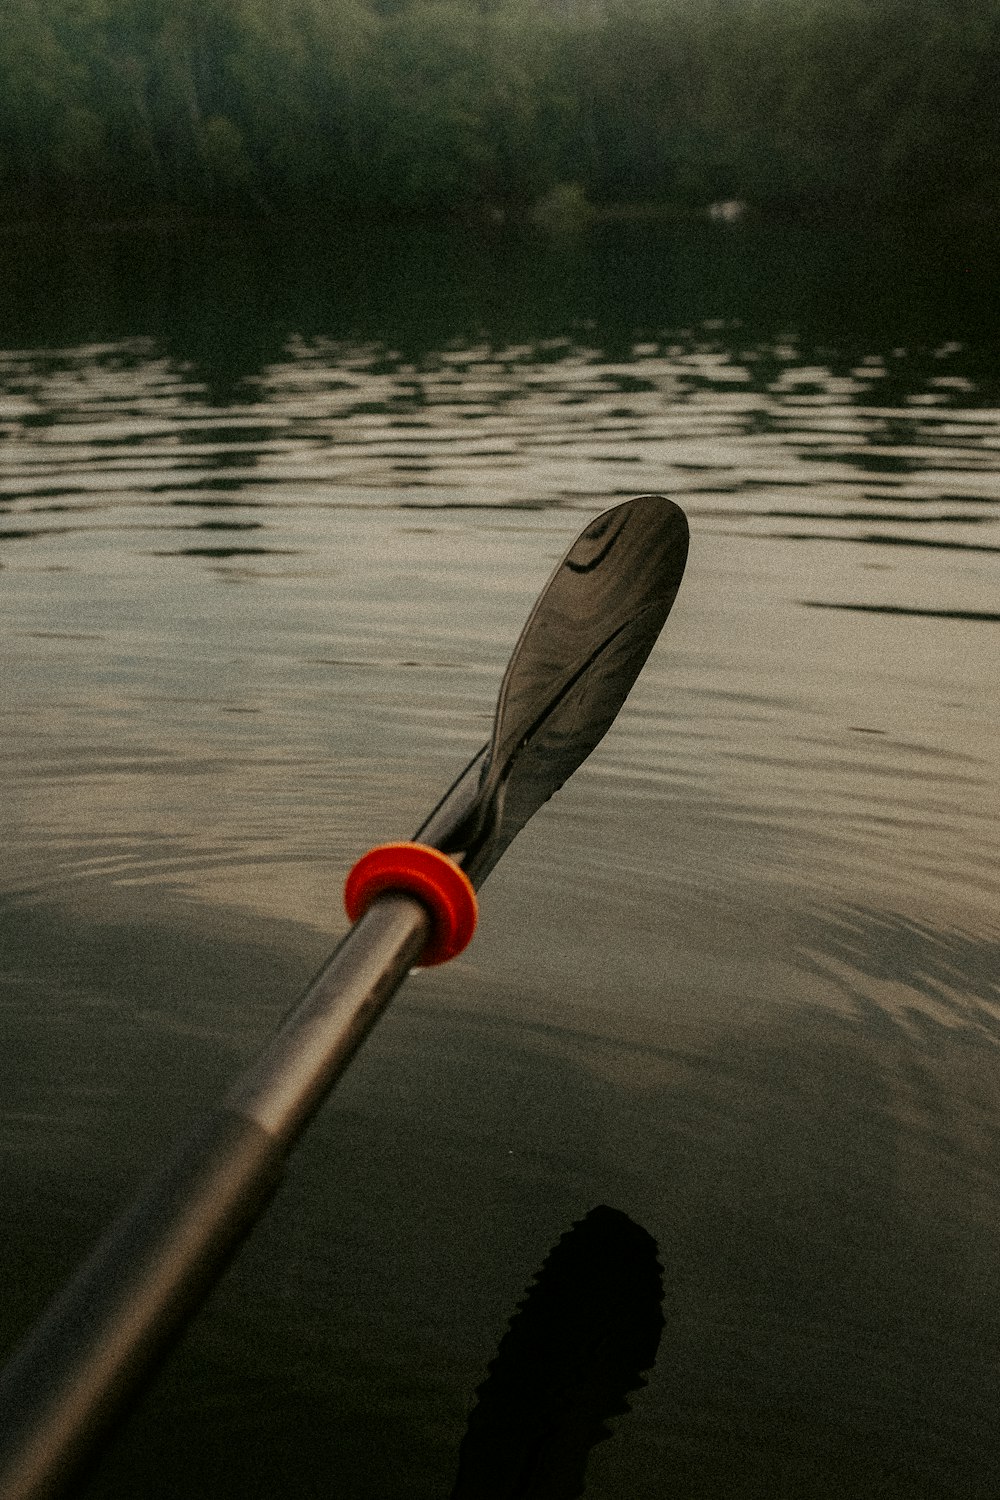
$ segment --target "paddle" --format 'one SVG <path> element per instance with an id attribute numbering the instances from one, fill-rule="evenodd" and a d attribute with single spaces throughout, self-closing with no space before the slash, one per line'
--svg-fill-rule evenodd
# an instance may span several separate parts
<path id="1" fill-rule="evenodd" d="M 64 1493 L 209 1290 L 277 1187 L 286 1155 L 414 963 L 440 961 L 463 947 L 475 923 L 474 886 L 481 884 L 518 831 L 589 754 L 615 718 L 662 627 L 680 584 L 687 553 L 687 523 L 679 508 L 661 497 L 643 496 L 610 510 L 588 525 L 557 568 L 529 616 L 502 682 L 491 741 L 470 763 L 417 835 L 418 842 L 369 852 L 349 875 L 345 898 L 360 916 L 259 1059 L 106 1235 L 35 1326 L 0 1378 L 0 1494 L 7 1500 L 36 1500 Z"/>

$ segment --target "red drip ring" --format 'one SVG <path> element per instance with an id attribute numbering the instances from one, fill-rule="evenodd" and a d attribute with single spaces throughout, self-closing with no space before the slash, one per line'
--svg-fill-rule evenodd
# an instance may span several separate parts
<path id="1" fill-rule="evenodd" d="M 444 963 L 458 954 L 467 946 L 477 925 L 478 906 L 475 891 L 465 872 L 447 856 L 432 847 L 413 842 L 398 842 L 375 847 L 361 857 L 348 874 L 344 890 L 344 902 L 348 917 L 353 923 L 361 916 L 376 897 L 387 892 L 402 892 L 413 895 L 427 907 L 432 919 L 432 933 L 417 966 L 424 967 Z"/>

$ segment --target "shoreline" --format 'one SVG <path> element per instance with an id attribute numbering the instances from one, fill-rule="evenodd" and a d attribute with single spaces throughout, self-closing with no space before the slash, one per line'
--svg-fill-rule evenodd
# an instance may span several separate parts
<path id="1" fill-rule="evenodd" d="M 68 210 L 14 218 L 0 213 L 0 237 L 19 238 L 52 231 L 110 234 L 139 232 L 169 235 L 197 232 L 330 232 L 340 227 L 349 231 L 380 228 L 462 229 L 484 233 L 533 232 L 556 236 L 608 224 L 657 224 L 687 227 L 702 225 L 728 233 L 761 226 L 844 229 L 848 224 L 866 231 L 880 229 L 936 230 L 941 228 L 996 231 L 1000 245 L 1000 204 L 942 199 L 932 204 L 838 205 L 828 202 L 805 205 L 761 205 L 732 198 L 721 203 L 692 205 L 673 201 L 621 201 L 592 203 L 575 194 L 570 200 L 541 201 L 514 213 L 487 206 L 470 212 L 429 212 L 377 207 L 349 211 L 328 206 L 253 213 L 210 213 L 172 208 L 140 214 L 89 214 Z"/>

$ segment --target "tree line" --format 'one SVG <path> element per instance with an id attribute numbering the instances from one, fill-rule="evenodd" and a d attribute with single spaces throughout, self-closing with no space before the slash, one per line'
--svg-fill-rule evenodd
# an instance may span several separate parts
<path id="1" fill-rule="evenodd" d="M 665 203 L 696 208 L 723 198 L 780 209 L 887 207 L 926 212 L 957 200 L 991 211 L 998 205 L 1000 9 L 995 0 L 280 0 L 7 0 L 0 51 L 0 208 L 5 218 L 50 213 L 139 216 L 165 211 L 223 214 L 406 212 L 519 216 L 549 198 L 606 203 Z"/>

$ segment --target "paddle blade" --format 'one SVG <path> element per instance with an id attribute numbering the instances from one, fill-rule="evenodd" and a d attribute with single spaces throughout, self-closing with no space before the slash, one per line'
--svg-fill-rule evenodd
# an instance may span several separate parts
<path id="1" fill-rule="evenodd" d="M 615 719 L 658 636 L 676 597 L 688 553 L 688 526 L 681 508 L 661 496 L 640 496 L 602 514 L 584 529 L 555 571 L 529 615 L 502 682 L 490 744 L 463 775 L 417 836 L 454 856 L 477 885 L 487 875 L 518 831 L 590 754 Z"/>
<path id="2" fill-rule="evenodd" d="M 508 778 L 516 758 L 543 733 L 559 744 L 564 762 L 582 763 L 615 718 L 663 626 L 680 586 L 688 551 L 688 526 L 681 508 L 659 496 L 641 496 L 600 515 L 577 538 L 538 599 L 524 627 L 501 686 L 491 742 L 489 779 L 498 784 Z M 574 714 L 564 713 L 564 703 L 571 695 Z"/>

